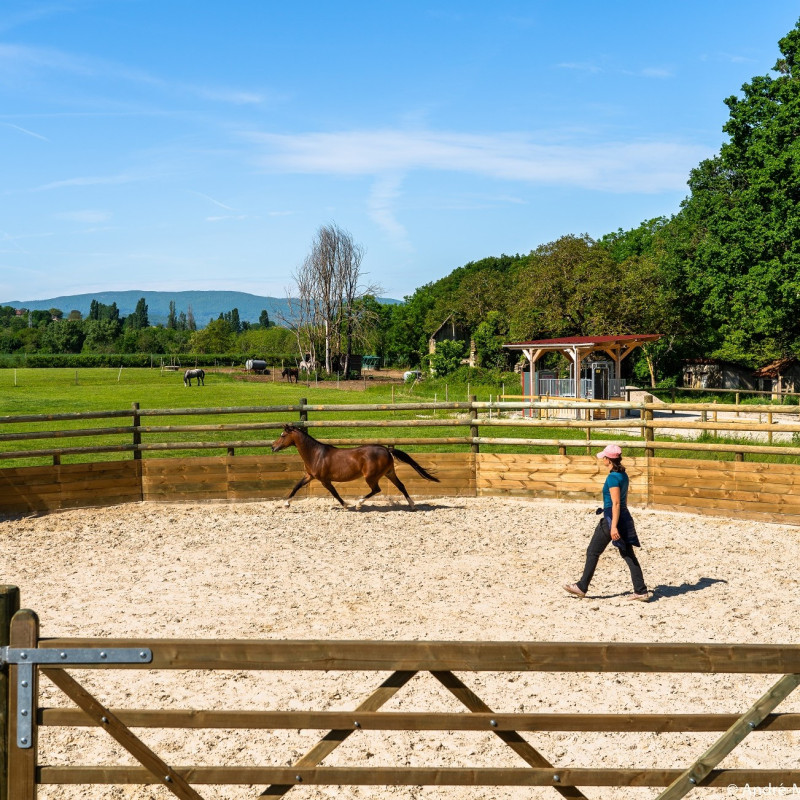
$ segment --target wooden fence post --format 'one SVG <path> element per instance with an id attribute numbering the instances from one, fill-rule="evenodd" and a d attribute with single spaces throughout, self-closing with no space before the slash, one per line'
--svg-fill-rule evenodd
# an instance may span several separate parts
<path id="1" fill-rule="evenodd" d="M 13 685 L 9 704 L 8 767 L 8 790 L 9 800 L 37 800 L 36 768 L 38 753 L 38 725 L 36 720 L 38 701 L 38 670 L 34 668 L 31 689 L 33 701 L 33 713 L 30 746 L 23 748 L 16 746 L 17 726 L 17 693 Z M 15 613 L 9 633 L 9 646 L 16 648 L 34 648 L 38 646 L 39 632 L 39 617 L 31 610 L 23 609 Z M 9 668 L 9 684 L 16 684 L 20 667 L 12 664 Z"/>
<path id="2" fill-rule="evenodd" d="M 8 667 L 0 664 L 0 800 L 9 800 L 8 793 L 8 760 L 10 744 L 9 691 L 9 682 Z M 19 610 L 20 602 L 18 587 L 9 585 L 0 585 L 0 647 L 9 645 L 11 618 Z"/>
<path id="3" fill-rule="evenodd" d="M 470 437 L 474 439 L 479 436 L 479 427 L 474 424 L 470 426 Z M 476 408 L 472 406 L 470 412 L 471 419 L 476 421 L 478 417 L 478 412 Z M 473 442 L 471 445 L 471 453 L 479 453 L 479 444 Z M 472 405 L 477 402 L 477 398 L 476 395 L 469 395 L 469 401 Z"/>
<path id="4" fill-rule="evenodd" d="M 308 418 L 308 414 L 307 410 L 301 410 L 299 414 L 300 420 L 302 423 L 307 422 Z M 301 406 L 305 406 L 308 402 L 307 398 L 300 398 L 299 403 Z"/>
<path id="5" fill-rule="evenodd" d="M 645 436 L 645 442 L 652 444 L 654 441 L 654 429 L 647 425 L 644 430 Z M 653 410 L 647 408 L 644 412 L 644 417 L 646 422 L 652 422 L 654 417 Z M 645 447 L 645 455 L 648 459 L 654 456 L 654 447 Z M 653 402 L 652 395 L 649 402 Z"/>
<path id="6" fill-rule="evenodd" d="M 141 434 L 138 429 L 141 419 L 138 413 L 140 406 L 139 402 L 133 402 L 132 406 L 134 411 L 132 420 L 132 424 L 134 428 L 133 435 L 133 444 L 137 445 L 141 444 Z M 133 453 L 133 460 L 141 460 L 142 455 L 140 450 L 136 449 Z"/>

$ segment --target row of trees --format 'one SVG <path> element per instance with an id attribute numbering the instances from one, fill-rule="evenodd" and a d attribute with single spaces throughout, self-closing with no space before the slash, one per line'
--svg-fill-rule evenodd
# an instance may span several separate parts
<path id="1" fill-rule="evenodd" d="M 262 311 L 258 325 L 240 321 L 238 309 L 220 313 L 219 318 L 211 321 L 203 328 L 198 328 L 191 311 L 177 313 L 174 302 L 170 302 L 170 309 L 166 325 L 150 326 L 147 305 L 143 297 L 131 314 L 122 317 L 115 303 L 108 305 L 92 300 L 86 319 L 75 309 L 67 315 L 55 308 L 45 311 L 32 311 L 19 315 L 12 306 L 0 306 L 0 353 L 13 354 L 62 353 L 67 354 L 148 353 L 171 354 L 195 353 L 290 354 L 294 348 L 290 332 L 276 327 L 270 320 L 266 310 Z"/>

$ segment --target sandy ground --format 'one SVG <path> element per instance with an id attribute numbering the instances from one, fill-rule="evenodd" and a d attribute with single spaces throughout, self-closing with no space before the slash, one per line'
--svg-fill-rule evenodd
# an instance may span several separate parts
<path id="1" fill-rule="evenodd" d="M 415 513 L 380 498 L 361 512 L 339 509 L 326 499 L 301 500 L 286 509 L 278 502 L 184 506 L 139 505 L 63 512 L 41 517 L 0 521 L 2 581 L 20 586 L 23 605 L 39 611 L 43 636 L 118 636 L 233 638 L 330 638 L 675 642 L 797 642 L 799 528 L 648 511 L 635 514 L 643 542 L 640 559 L 655 598 L 648 604 L 627 601 L 630 579 L 621 559 L 608 548 L 586 600 L 569 597 L 560 586 L 578 577 L 595 519 L 593 505 L 566 502 L 444 498 L 422 502 Z M 775 680 L 774 676 L 462 674 L 461 678 L 496 711 L 733 712 L 746 710 Z M 351 709 L 368 696 L 385 675 L 367 674 L 137 672 L 75 672 L 109 706 L 136 708 Z M 325 761 L 327 765 L 525 766 L 520 759 L 492 734 L 358 732 Z M 705 750 L 717 734 L 528 734 L 526 739 L 561 767 L 686 767 Z M 136 731 L 171 765 L 290 765 L 318 740 L 320 732 Z M 97 731 L 43 728 L 41 764 L 133 763 L 130 757 Z M 302 786 L 290 791 L 297 798 L 338 797 L 503 798 L 558 797 L 553 789 L 318 787 Z M 798 733 L 756 733 L 725 760 L 724 766 L 798 767 Z M 430 675 L 418 675 L 383 710 L 464 710 Z M 172 798 L 159 787 L 41 787 L 40 798 Z M 258 787 L 197 787 L 204 799 L 258 797 Z M 658 790 L 586 788 L 588 797 L 654 797 Z M 43 704 L 60 705 L 67 701 L 43 678 Z M 800 712 L 800 689 L 779 710 Z M 702 789 L 698 797 L 732 797 L 732 791 Z"/>

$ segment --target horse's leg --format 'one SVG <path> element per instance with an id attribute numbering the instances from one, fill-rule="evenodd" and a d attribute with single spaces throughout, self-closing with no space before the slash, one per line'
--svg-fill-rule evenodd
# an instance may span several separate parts
<path id="1" fill-rule="evenodd" d="M 322 484 L 333 496 L 343 507 L 348 508 L 347 504 L 340 496 L 331 482 L 325 480 L 319 479 Z"/>
<path id="2" fill-rule="evenodd" d="M 392 469 L 386 476 L 400 491 L 403 494 L 411 508 L 415 508 L 415 503 L 410 497 L 404 485 Z"/>
<path id="3" fill-rule="evenodd" d="M 355 504 L 355 509 L 360 509 L 364 501 L 381 492 L 379 481 L 374 479 L 371 481 L 368 479 L 367 481 L 368 485 L 371 490 L 370 492 L 357 500 Z"/>
<path id="4" fill-rule="evenodd" d="M 295 494 L 303 487 L 307 485 L 314 478 L 310 474 L 306 473 L 298 482 L 293 488 L 287 498 L 285 499 L 284 504 L 285 508 L 290 506 L 290 501 Z"/>

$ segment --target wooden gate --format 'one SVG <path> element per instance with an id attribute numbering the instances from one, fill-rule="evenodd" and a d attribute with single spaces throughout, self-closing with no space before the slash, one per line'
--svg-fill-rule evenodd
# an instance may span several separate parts
<path id="1" fill-rule="evenodd" d="M 666 800 L 682 797 L 696 787 L 790 786 L 800 781 L 800 768 L 718 769 L 719 762 L 752 732 L 800 730 L 800 714 L 772 713 L 800 681 L 800 646 L 762 645 L 590 643 L 261 640 L 176 640 L 40 638 L 36 613 L 28 610 L 16 611 L 8 625 L 8 616 L 19 603 L 15 587 L 3 587 L 0 602 L 3 665 L 3 794 L 5 800 L 34 800 L 39 784 L 160 784 L 182 800 L 203 800 L 196 786 L 229 784 L 264 785 L 257 796 L 281 796 L 297 785 L 459 785 L 550 786 L 564 798 L 585 798 L 582 787 L 611 786 L 667 787 L 657 796 Z M 745 673 L 783 675 L 765 695 L 732 714 L 599 714 L 567 713 L 551 714 L 494 712 L 456 673 L 513 672 Z M 66 671 L 71 663 L 80 663 L 80 669 L 233 670 L 332 670 L 388 673 L 388 677 L 376 677 L 373 693 L 350 711 L 141 710 L 109 708 Z M 522 759 L 519 768 L 369 766 L 330 767 L 318 765 L 346 739 L 360 730 L 429 731 L 482 731 L 501 740 Z M 715 743 L 691 763 L 680 769 L 577 768 L 550 763 L 529 739 L 538 731 L 594 731 L 721 732 Z M 130 728 L 307 729 L 326 731 L 315 745 L 291 767 L 170 765 L 132 732 Z M 37 734 L 40 726 L 98 726 L 121 745 L 141 766 L 50 766 L 37 763 Z M 428 671 L 469 713 L 380 712 L 417 672 Z M 38 682 L 43 675 L 75 704 L 70 708 L 39 707 Z M 108 663 L 122 651 L 124 663 Z"/>

